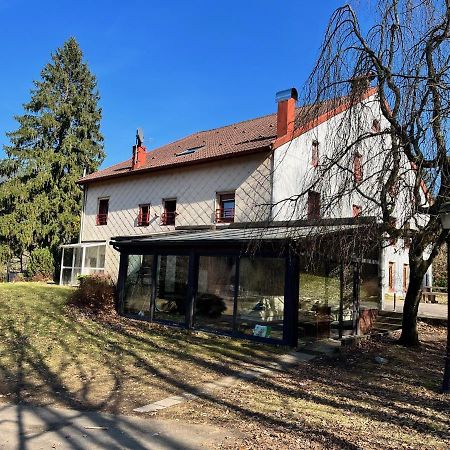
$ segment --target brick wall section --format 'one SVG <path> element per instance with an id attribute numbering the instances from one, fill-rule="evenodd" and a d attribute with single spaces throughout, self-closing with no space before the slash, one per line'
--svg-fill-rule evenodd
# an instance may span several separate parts
<path id="1" fill-rule="evenodd" d="M 210 225 L 214 223 L 216 205 L 216 193 L 234 191 L 236 200 L 235 222 L 263 220 L 269 216 L 269 208 L 265 205 L 271 202 L 271 187 L 270 180 L 271 158 L 265 153 L 194 166 L 161 171 L 127 177 L 96 182 L 87 186 L 87 195 L 83 220 L 82 241 L 109 241 L 112 236 L 133 235 L 142 235 L 173 230 L 173 226 L 160 226 L 160 218 L 163 211 L 162 200 L 166 198 L 177 198 L 177 212 L 176 225 Z M 115 279 L 117 275 L 119 255 L 111 246 L 107 245 L 105 268 L 107 273 Z M 100 226 L 95 225 L 99 198 L 109 197 L 108 225 Z M 150 225 L 145 227 L 137 226 L 139 204 L 150 203 Z"/>

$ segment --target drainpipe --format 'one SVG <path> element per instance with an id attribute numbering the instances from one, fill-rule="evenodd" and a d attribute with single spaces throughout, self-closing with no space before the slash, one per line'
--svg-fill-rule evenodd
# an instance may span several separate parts
<path id="1" fill-rule="evenodd" d="M 79 238 L 78 242 L 81 243 L 82 241 L 83 230 L 84 226 L 85 212 L 86 201 L 87 195 L 87 189 L 88 189 L 87 185 L 83 184 L 82 188 L 83 190 L 82 205 L 80 223 L 80 227 Z M 83 173 L 83 177 L 85 177 L 87 172 L 86 168 L 84 168 Z"/>

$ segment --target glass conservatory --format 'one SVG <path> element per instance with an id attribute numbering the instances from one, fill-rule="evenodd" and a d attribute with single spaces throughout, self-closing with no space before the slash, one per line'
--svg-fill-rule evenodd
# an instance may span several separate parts
<path id="1" fill-rule="evenodd" d="M 378 294 L 378 263 L 376 258 L 346 265 L 332 259 L 332 242 L 338 242 L 336 235 L 343 233 L 352 233 L 353 229 L 344 227 L 326 229 L 327 241 L 325 252 L 307 260 L 302 255 L 302 245 L 307 246 L 308 227 L 297 230 L 297 236 L 304 232 L 305 240 L 298 239 L 295 251 L 287 238 L 285 229 L 231 229 L 204 231 L 176 231 L 169 234 L 140 237 L 116 237 L 112 239 L 112 246 L 121 253 L 118 282 L 118 305 L 121 314 L 138 319 L 239 337 L 295 346 L 298 339 L 339 338 L 348 334 L 357 334 L 359 315 L 366 306 L 377 308 Z"/>
<path id="2" fill-rule="evenodd" d="M 63 245 L 62 249 L 60 279 L 60 285 L 77 285 L 79 282 L 78 277 L 82 275 L 100 274 L 104 273 L 105 267 L 105 263 L 106 243 L 100 243 L 80 243 Z"/>

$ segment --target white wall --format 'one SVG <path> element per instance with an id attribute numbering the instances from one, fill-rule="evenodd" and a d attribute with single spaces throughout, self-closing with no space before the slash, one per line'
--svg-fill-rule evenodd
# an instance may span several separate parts
<path id="1" fill-rule="evenodd" d="M 343 112 L 293 140 L 274 150 L 273 197 L 272 219 L 280 220 L 307 219 L 307 190 L 313 190 L 321 193 L 321 218 L 344 218 L 353 216 L 352 205 L 362 206 L 362 216 L 372 216 L 381 219 L 381 210 L 373 199 L 378 200 L 384 179 L 378 174 L 387 172 L 382 168 L 391 164 L 391 152 L 384 150 L 390 147 L 390 139 L 386 137 L 371 137 L 353 147 L 351 151 L 346 150 L 347 146 L 364 132 L 371 133 L 373 119 L 380 120 L 381 129 L 389 128 L 389 122 L 382 116 L 376 94 L 360 104 L 351 112 Z M 413 229 L 416 220 L 423 222 L 427 217 L 414 216 L 411 207 L 413 203 L 411 187 L 415 180 L 415 172 L 404 156 L 401 161 L 402 183 L 399 187 L 393 216 L 397 218 L 397 226 L 401 227 L 407 221 Z M 399 282 L 398 290 L 402 289 L 403 264 L 408 264 L 408 250 L 401 245 L 384 249 L 380 262 L 383 290 L 387 292 L 388 284 L 388 267 L 389 261 L 395 262 L 398 273 L 395 279 Z M 353 155 L 357 150 L 362 156 L 363 180 L 358 186 L 360 193 L 354 189 L 353 162 Z M 319 143 L 319 167 L 312 167 L 312 144 L 316 139 Z M 341 149 L 343 155 L 338 165 L 330 163 Z M 422 201 L 426 205 L 426 199 L 422 192 Z"/>
<path id="2" fill-rule="evenodd" d="M 383 281 L 382 288 L 382 300 L 384 300 L 384 296 L 389 293 L 393 294 L 395 292 L 402 296 L 406 293 L 403 288 L 403 284 L 404 272 L 403 274 L 404 265 L 408 265 L 409 270 L 409 263 L 408 252 L 404 245 L 404 241 L 400 239 L 395 245 L 387 245 L 381 250 L 382 254 L 380 258 L 380 262 L 381 276 Z M 392 290 L 389 289 L 389 267 L 390 263 L 394 263 L 394 285 Z M 432 267 L 430 267 L 427 272 L 423 281 L 425 286 L 426 278 L 428 278 L 428 284 L 433 285 L 432 272 Z M 429 255 L 425 255 L 426 258 Z"/>
<path id="3" fill-rule="evenodd" d="M 362 215 L 381 217 L 381 210 L 371 199 L 378 199 L 386 177 L 380 176 L 380 172 L 384 174 L 392 164 L 392 152 L 383 150 L 390 147 L 390 138 L 386 136 L 371 137 L 353 146 L 351 150 L 345 150 L 362 132 L 371 133 L 373 119 L 379 120 L 381 128 L 385 129 L 390 126 L 387 120 L 382 116 L 376 94 L 355 107 L 350 111 L 345 111 L 276 149 L 274 153 L 273 198 L 274 207 L 272 214 L 274 220 L 307 219 L 307 190 L 321 192 L 323 207 L 321 213 L 323 218 L 353 217 L 352 205 L 362 206 Z M 413 216 L 412 208 L 411 188 L 415 179 L 414 171 L 405 156 L 401 161 L 401 184 L 395 199 L 395 209 L 393 215 L 400 227 Z M 357 150 L 362 156 L 363 180 L 358 186 L 359 193 L 354 187 L 353 178 L 353 155 Z M 312 144 L 316 139 L 319 143 L 320 161 L 319 167 L 312 167 Z M 337 164 L 331 163 L 339 152 L 343 155 Z M 423 203 L 427 202 L 422 192 Z M 428 220 L 423 217 L 419 220 Z"/>
<path id="4" fill-rule="evenodd" d="M 174 230 L 174 226 L 161 226 L 160 219 L 163 209 L 162 200 L 166 198 L 177 198 L 177 213 L 176 222 L 177 226 L 214 224 L 217 193 L 235 191 L 235 222 L 264 220 L 268 218 L 271 192 L 270 179 L 271 160 L 266 153 L 192 166 L 180 166 L 179 168 L 96 182 L 88 185 L 83 218 L 81 241 L 108 241 L 114 236 L 122 236 L 143 235 Z M 108 244 L 106 255 L 106 272 L 115 278 L 118 268 L 119 254 Z M 103 226 L 96 226 L 96 217 L 98 210 L 98 198 L 109 198 L 108 224 Z M 137 226 L 139 204 L 150 203 L 150 225 L 146 227 Z"/>

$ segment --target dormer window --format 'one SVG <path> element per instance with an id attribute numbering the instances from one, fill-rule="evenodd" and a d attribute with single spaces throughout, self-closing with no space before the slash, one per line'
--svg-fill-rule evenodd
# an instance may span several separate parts
<path id="1" fill-rule="evenodd" d="M 141 204 L 143 205 L 139 205 L 138 226 L 149 226 L 150 222 L 150 205 L 148 204 Z"/>
<path id="2" fill-rule="evenodd" d="M 177 157 L 183 156 L 195 153 L 195 152 L 205 146 L 203 146 L 203 145 L 201 146 L 193 147 L 180 152 L 175 155 Z"/>
<path id="3" fill-rule="evenodd" d="M 218 194 L 218 198 L 217 201 L 219 208 L 216 209 L 216 223 L 230 223 L 234 222 L 235 210 L 235 193 L 229 193 L 227 194 Z"/>
<path id="4" fill-rule="evenodd" d="M 316 140 L 315 139 L 312 143 L 311 156 L 311 164 L 313 167 L 317 167 L 319 163 L 319 142 Z"/>
<path id="5" fill-rule="evenodd" d="M 165 225 L 167 226 L 171 225 L 175 225 L 175 221 L 177 213 L 176 212 L 176 199 L 167 199 L 163 201 L 164 210 L 161 216 L 161 225 Z"/>

